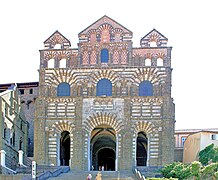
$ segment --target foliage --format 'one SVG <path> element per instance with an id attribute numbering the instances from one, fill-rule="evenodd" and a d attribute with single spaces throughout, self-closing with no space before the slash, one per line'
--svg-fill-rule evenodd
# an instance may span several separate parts
<path id="1" fill-rule="evenodd" d="M 204 149 L 200 151 L 199 156 L 199 161 L 204 165 L 208 164 L 210 162 L 218 162 L 218 147 L 215 147 L 214 144 L 210 144 L 212 145 L 209 145 Z"/>
<path id="2" fill-rule="evenodd" d="M 218 179 L 218 171 L 214 173 L 214 176 L 217 180 Z"/>
<path id="3" fill-rule="evenodd" d="M 178 178 L 146 178 L 146 180 L 178 180 Z"/>
<path id="4" fill-rule="evenodd" d="M 165 178 L 178 178 L 179 180 L 183 180 L 191 178 L 193 178 L 197 180 L 202 180 L 214 177 L 216 179 L 218 179 L 218 147 L 215 147 L 213 143 L 204 149 L 200 151 L 199 156 L 199 161 L 201 162 L 195 161 L 190 164 L 184 164 L 179 162 L 175 162 L 164 166 L 164 168 L 162 168 L 161 172 Z"/>
<path id="5" fill-rule="evenodd" d="M 173 162 L 173 163 L 165 165 L 165 167 L 161 169 L 161 173 L 162 173 L 164 177 L 170 177 L 169 173 L 170 175 L 170 173 L 173 169 L 178 163 L 179 162 Z"/>
<path id="6" fill-rule="evenodd" d="M 210 177 L 214 175 L 215 177 L 215 172 L 218 171 L 218 163 L 212 163 L 202 168 L 201 172 L 201 176 L 205 178 Z"/>
<path id="7" fill-rule="evenodd" d="M 200 171 L 202 166 L 201 162 L 195 161 L 190 165 L 191 167 L 191 176 L 197 177 L 196 178 L 197 180 L 200 179 Z"/>
<path id="8" fill-rule="evenodd" d="M 182 180 L 188 178 L 191 174 L 190 170 L 190 166 L 179 162 L 175 162 L 171 164 L 165 166 L 161 171 L 164 177 L 169 178 L 177 178 Z"/>
<path id="9" fill-rule="evenodd" d="M 181 180 L 190 179 L 188 178 L 199 180 L 203 180 L 214 177 L 216 179 L 218 179 L 218 162 L 214 163 L 212 163 L 206 166 L 202 166 L 201 162 L 195 161 L 191 164 L 184 164 L 179 162 L 175 162 L 171 164 L 166 165 L 161 171 L 164 177 L 167 178 L 177 178 L 180 180 Z"/>

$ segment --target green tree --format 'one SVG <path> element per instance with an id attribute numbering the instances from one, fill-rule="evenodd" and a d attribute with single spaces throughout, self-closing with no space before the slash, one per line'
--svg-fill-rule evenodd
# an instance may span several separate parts
<path id="1" fill-rule="evenodd" d="M 200 178 L 200 171 L 202 166 L 200 162 L 196 161 L 192 162 L 193 163 L 189 166 L 191 166 L 191 175 L 195 177 L 196 177 L 197 180 L 201 179 Z"/>
<path id="2" fill-rule="evenodd" d="M 207 147 L 200 151 L 199 156 L 199 160 L 203 165 L 207 165 L 210 162 L 217 162 L 218 160 L 218 147 L 215 147 L 214 144 L 210 144 L 212 145 L 208 145 Z"/>
<path id="3" fill-rule="evenodd" d="M 174 163 L 166 165 L 161 171 L 164 177 L 167 178 L 178 178 L 180 180 L 187 179 L 190 175 L 191 177 L 190 167 L 189 165 L 181 163 L 182 162 L 174 162 Z"/>

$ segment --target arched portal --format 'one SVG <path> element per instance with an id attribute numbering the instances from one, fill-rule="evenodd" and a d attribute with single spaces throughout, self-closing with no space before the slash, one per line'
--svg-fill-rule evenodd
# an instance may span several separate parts
<path id="1" fill-rule="evenodd" d="M 91 141 L 90 145 L 91 157 L 91 163 L 93 170 L 94 170 L 115 171 L 116 167 L 115 168 L 116 160 L 116 137 L 114 129 L 107 125 L 102 125 L 93 129 L 92 133 L 91 134 Z"/>
<path id="2" fill-rule="evenodd" d="M 60 145 L 60 165 L 63 166 L 69 166 L 70 154 L 70 138 L 69 134 L 71 134 L 67 131 L 63 131 L 61 134 Z"/>
<path id="3" fill-rule="evenodd" d="M 148 140 L 146 134 L 143 132 L 139 132 L 137 138 L 137 142 L 136 157 L 137 166 L 146 166 L 147 164 L 147 158 L 148 144 Z"/>

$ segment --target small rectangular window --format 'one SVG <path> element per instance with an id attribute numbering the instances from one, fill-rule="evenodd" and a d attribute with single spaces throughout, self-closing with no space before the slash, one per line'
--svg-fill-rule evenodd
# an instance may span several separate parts
<path id="1" fill-rule="evenodd" d="M 211 136 L 211 140 L 218 140 L 218 134 L 212 134 Z"/>
<path id="2" fill-rule="evenodd" d="M 184 143 L 186 139 L 186 137 L 181 137 L 181 143 L 182 147 L 184 147 Z"/>
<path id="3" fill-rule="evenodd" d="M 24 94 L 24 89 L 20 89 L 19 92 L 20 90 L 20 94 Z"/>
<path id="4" fill-rule="evenodd" d="M 33 89 L 30 89 L 29 92 L 29 94 L 33 94 Z"/>

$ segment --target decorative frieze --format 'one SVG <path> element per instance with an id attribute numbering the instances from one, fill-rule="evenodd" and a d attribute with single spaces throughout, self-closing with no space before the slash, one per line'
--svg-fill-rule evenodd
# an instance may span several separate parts
<path id="1" fill-rule="evenodd" d="M 162 107 L 163 99 L 159 97 L 147 97 L 143 98 L 135 98 L 131 100 L 131 116 L 133 119 L 136 118 L 140 117 L 151 118 L 156 118 L 160 119 L 162 116 Z"/>

